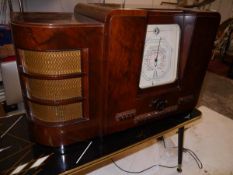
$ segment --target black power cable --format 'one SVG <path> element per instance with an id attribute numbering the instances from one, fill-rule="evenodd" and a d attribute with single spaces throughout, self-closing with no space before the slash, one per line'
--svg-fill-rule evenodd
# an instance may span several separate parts
<path id="1" fill-rule="evenodd" d="M 190 150 L 192 149 L 184 148 L 183 146 L 183 151 L 184 153 L 188 153 L 195 161 L 197 164 L 200 170 L 201 169 L 203 168 L 203 165 L 201 161 L 198 157 L 194 152 L 195 151 Z M 164 148 L 166 149 L 167 148 L 166 143 L 163 136 L 162 138 L 161 136 L 161 140 L 163 141 Z M 178 147 L 170 147 L 173 148 L 177 148 L 178 150 Z"/>
<path id="2" fill-rule="evenodd" d="M 203 168 L 203 165 L 201 161 L 195 153 L 191 150 L 187 148 L 183 148 L 183 152 L 185 152 L 189 153 L 192 158 L 194 159 L 197 164 L 200 170 L 201 169 Z"/>
<path id="3" fill-rule="evenodd" d="M 139 174 L 149 170 L 157 166 L 165 168 L 175 168 L 179 167 L 177 165 L 175 166 L 170 166 L 158 164 L 153 165 L 149 167 L 139 171 L 130 171 L 126 170 L 121 167 L 112 159 L 111 158 L 112 163 L 119 169 L 124 172 L 132 174 Z M 183 152 L 186 153 L 187 153 L 194 159 L 197 164 L 200 170 L 201 169 L 203 168 L 203 164 L 202 163 L 196 154 L 191 150 L 187 148 L 183 148 Z M 163 142 L 163 144 L 166 150 L 166 147 L 167 149 L 165 141 L 163 137 L 161 137 Z M 173 148 L 179 148 L 177 147 L 170 147 Z"/>
<path id="4" fill-rule="evenodd" d="M 139 174 L 149 170 L 152 169 L 152 168 L 157 166 L 167 168 L 177 168 L 177 164 L 176 166 L 171 166 L 156 164 L 142 170 L 138 171 L 129 171 L 122 168 L 117 164 L 116 163 L 112 158 L 111 160 L 116 167 L 122 171 L 127 172 L 125 173 L 135 174 Z"/>

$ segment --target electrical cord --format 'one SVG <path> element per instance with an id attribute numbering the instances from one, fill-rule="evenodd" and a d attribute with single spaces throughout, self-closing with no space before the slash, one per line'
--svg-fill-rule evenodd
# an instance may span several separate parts
<path id="1" fill-rule="evenodd" d="M 201 169 L 203 168 L 203 165 L 201 161 L 195 153 L 191 150 L 187 148 L 183 148 L 183 152 L 185 152 L 189 153 L 192 158 L 194 159 L 197 164 L 200 170 Z"/>
<path id="2" fill-rule="evenodd" d="M 190 149 L 186 148 L 183 147 L 183 151 L 184 153 L 188 153 L 195 161 L 197 164 L 200 170 L 201 169 L 203 168 L 203 165 L 201 161 L 198 156 L 194 153 L 195 152 Z M 164 148 L 166 149 L 167 148 L 166 143 L 163 136 L 162 138 L 161 136 L 161 140 L 163 141 Z M 177 147 L 170 147 L 173 148 L 179 148 Z"/>
<path id="3" fill-rule="evenodd" d="M 157 166 L 167 168 L 177 168 L 177 164 L 176 166 L 171 166 L 156 164 L 142 170 L 138 171 L 129 171 L 122 168 L 112 159 L 111 160 L 116 167 L 122 171 L 127 173 L 134 174 L 139 174 L 149 170 Z"/>
<path id="4" fill-rule="evenodd" d="M 174 166 L 170 166 L 158 164 L 153 165 L 149 167 L 139 171 L 132 171 L 126 170 L 121 167 L 112 159 L 111 158 L 112 163 L 119 169 L 124 172 L 131 174 L 139 174 L 149 170 L 157 166 L 165 168 L 177 168 L 178 166 L 179 165 Z M 203 168 L 203 164 L 202 163 L 198 157 L 192 150 L 187 148 L 183 148 L 183 152 L 186 153 L 187 153 L 194 159 L 197 164 L 200 170 L 201 169 Z M 161 137 L 163 142 L 164 148 L 166 149 L 167 147 L 165 142 L 164 137 Z M 179 148 L 177 147 L 170 147 L 173 148 Z"/>

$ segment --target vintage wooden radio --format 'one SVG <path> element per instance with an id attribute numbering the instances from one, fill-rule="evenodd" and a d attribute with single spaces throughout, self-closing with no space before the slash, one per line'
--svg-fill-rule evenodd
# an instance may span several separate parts
<path id="1" fill-rule="evenodd" d="M 172 117 L 172 115 L 191 111 L 197 103 L 202 83 L 210 56 L 220 18 L 219 13 L 193 11 L 182 9 L 128 9 L 120 8 L 114 5 L 92 4 L 78 4 L 75 8 L 75 15 L 67 13 L 13 13 L 11 22 L 17 58 L 18 66 L 26 109 L 32 132 L 36 141 L 49 146 L 61 146 L 85 140 L 91 138 L 125 130 L 155 120 L 160 120 L 164 117 Z"/>

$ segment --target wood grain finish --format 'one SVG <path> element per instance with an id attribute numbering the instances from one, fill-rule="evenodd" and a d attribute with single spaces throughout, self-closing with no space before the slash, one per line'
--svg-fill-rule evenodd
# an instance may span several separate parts
<path id="1" fill-rule="evenodd" d="M 38 52 L 72 50 L 81 50 L 82 68 L 84 68 L 82 73 L 72 74 L 65 74 L 58 76 L 46 76 L 38 74 L 27 74 L 29 78 L 39 79 L 54 80 L 68 79 L 78 77 L 82 78 L 83 110 L 83 119 L 72 120 L 64 122 L 56 122 L 54 123 L 42 121 L 35 118 L 30 115 L 30 108 L 24 79 L 25 73 L 23 72 L 21 59 L 19 54 L 17 61 L 21 79 L 21 83 L 29 120 L 31 124 L 31 129 L 35 139 L 39 143 L 51 146 L 59 146 L 76 142 L 92 137 L 95 135 L 101 135 L 100 130 L 102 116 L 101 111 L 101 98 L 102 90 L 99 85 L 102 81 L 102 72 L 103 52 L 103 24 L 93 20 L 86 22 L 81 22 L 73 19 L 71 14 L 41 13 L 31 13 L 29 14 L 17 14 L 12 20 L 12 29 L 16 51 L 21 50 L 30 50 Z M 71 99 L 67 101 L 55 101 L 55 104 L 60 105 L 64 105 L 77 102 L 74 98 L 73 102 Z M 37 104 L 51 105 L 51 102 L 32 98 L 30 100 L 39 103 Z M 95 88 L 89 91 L 89 87 Z"/>
<path id="2" fill-rule="evenodd" d="M 151 119 L 160 119 L 167 116 L 171 116 L 177 113 L 181 113 L 191 111 L 196 105 L 199 96 L 200 90 L 210 56 L 213 43 L 219 21 L 219 15 L 216 13 L 208 13 L 178 10 L 148 10 L 146 14 L 138 11 L 139 15 L 131 14 L 128 12 L 122 11 L 112 12 L 107 18 L 105 30 L 108 31 L 105 40 L 106 43 L 105 52 L 107 58 L 105 82 L 106 82 L 105 113 L 105 134 L 108 134 L 126 129 L 130 127 L 134 127 L 141 123 L 134 120 L 137 118 L 145 118 L 142 123 L 150 122 Z M 178 24 L 181 29 L 181 36 L 179 58 L 178 78 L 174 83 L 145 89 L 139 89 L 139 83 L 146 28 L 147 24 Z M 126 120 L 118 121 L 116 118 L 117 114 L 126 112 L 134 109 L 136 112 L 133 117 L 129 117 L 125 116 Z M 166 107 L 161 111 L 157 111 L 153 105 L 155 100 L 162 100 L 166 101 Z M 206 24 L 199 24 L 204 20 Z M 203 27 L 206 29 L 201 29 Z"/>
<path id="3" fill-rule="evenodd" d="M 43 13 L 14 14 L 12 20 L 12 28 L 15 45 L 16 50 L 21 49 L 36 51 L 46 51 L 81 50 L 85 65 L 89 68 L 82 72 L 78 77 L 87 77 L 82 79 L 84 99 L 83 107 L 84 111 L 84 118 L 65 122 L 57 122 L 53 124 L 34 119 L 29 116 L 32 130 L 35 138 L 39 143 L 54 146 L 59 146 L 63 144 L 68 144 L 94 137 L 109 134 L 147 123 L 154 119 L 159 119 L 179 113 L 186 113 L 192 110 L 196 105 L 200 91 L 201 86 L 210 56 L 213 43 L 219 22 L 220 18 L 218 13 L 208 13 L 178 9 L 173 10 L 167 9 L 125 9 L 119 8 L 113 5 L 107 6 L 91 4 L 78 4 L 75 8 L 75 20 L 71 14 Z M 179 54 L 178 77 L 175 82 L 165 85 L 144 89 L 139 89 L 139 82 L 147 24 L 179 24 L 181 31 L 181 36 Z M 27 92 L 23 78 L 25 73 L 22 68 L 22 61 L 18 55 L 18 66 L 21 77 L 21 83 L 28 113 L 31 111 L 27 103 Z M 34 74 L 36 78 L 51 80 L 60 78 L 55 76 L 45 77 L 39 74 Z M 160 110 L 155 109 L 155 102 L 161 99 L 164 103 Z M 67 78 L 72 78 L 68 75 L 61 75 L 60 79 Z M 73 74 L 74 77 L 78 76 Z"/>

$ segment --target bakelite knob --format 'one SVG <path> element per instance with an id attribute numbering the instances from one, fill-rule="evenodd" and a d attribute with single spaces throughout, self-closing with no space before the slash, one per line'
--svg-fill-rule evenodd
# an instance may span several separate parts
<path id="1" fill-rule="evenodd" d="M 167 100 L 161 99 L 156 99 L 158 100 L 153 100 L 152 105 L 156 111 L 161 111 L 165 109 L 167 105 Z"/>

